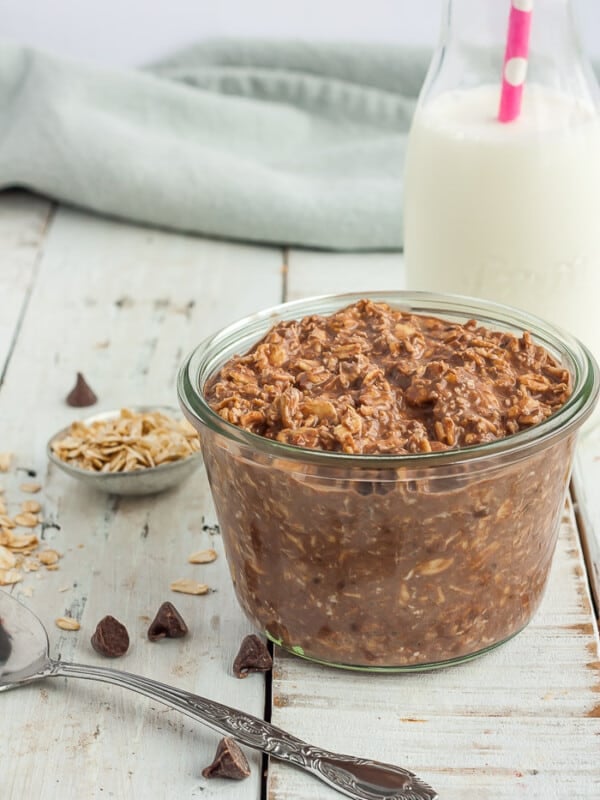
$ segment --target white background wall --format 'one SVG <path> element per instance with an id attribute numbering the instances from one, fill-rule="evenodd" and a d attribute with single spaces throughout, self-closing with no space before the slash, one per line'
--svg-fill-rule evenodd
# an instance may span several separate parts
<path id="1" fill-rule="evenodd" d="M 61 54 L 116 65 L 142 64 L 201 38 L 219 36 L 239 36 L 374 41 L 380 40 L 432 45 L 436 41 L 442 0 L 0 0 L 0 35 L 10 40 L 51 50 Z M 578 18 L 584 47 L 590 55 L 600 59 L 600 0 L 572 0 Z"/>

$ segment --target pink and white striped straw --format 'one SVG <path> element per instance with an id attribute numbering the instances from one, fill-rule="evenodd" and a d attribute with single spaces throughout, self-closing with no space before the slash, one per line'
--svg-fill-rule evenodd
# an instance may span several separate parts
<path id="1" fill-rule="evenodd" d="M 533 0 L 511 0 L 508 31 L 503 70 L 501 95 L 498 116 L 500 122 L 507 123 L 515 120 L 520 115 L 524 82 L 526 77 L 529 49 L 529 41 Z"/>

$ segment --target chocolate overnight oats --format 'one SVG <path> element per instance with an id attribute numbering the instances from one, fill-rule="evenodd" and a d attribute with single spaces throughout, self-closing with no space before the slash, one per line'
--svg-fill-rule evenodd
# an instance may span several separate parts
<path id="1" fill-rule="evenodd" d="M 393 454 L 421 453 L 478 444 L 510 435 L 543 420 L 565 403 L 571 392 L 569 372 L 541 347 L 534 344 L 529 333 L 520 335 L 489 331 L 471 320 L 463 324 L 404 312 L 384 304 L 362 300 L 327 317 L 313 315 L 300 320 L 280 321 L 248 354 L 230 359 L 204 389 L 208 403 L 223 419 L 246 430 L 290 445 L 362 454 L 384 453 Z"/>
<path id="2" fill-rule="evenodd" d="M 251 620 L 272 639 L 301 655 L 339 665 L 370 668 L 415 668 L 463 659 L 501 643 L 526 625 L 539 603 L 548 577 L 571 463 L 575 424 L 546 437 L 533 435 L 565 405 L 575 390 L 572 371 L 565 360 L 536 343 L 524 327 L 516 331 L 483 325 L 467 317 L 451 319 L 394 308 L 387 303 L 361 299 L 326 314 L 309 313 L 295 319 L 280 319 L 251 347 L 222 361 L 197 390 L 217 423 L 200 427 L 204 456 L 238 599 Z"/>

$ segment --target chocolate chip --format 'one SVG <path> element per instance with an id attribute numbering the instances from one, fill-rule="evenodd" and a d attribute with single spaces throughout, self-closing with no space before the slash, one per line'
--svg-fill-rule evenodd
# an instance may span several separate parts
<path id="1" fill-rule="evenodd" d="M 129 646 L 129 636 L 126 627 L 112 616 L 108 615 L 103 618 L 97 625 L 95 632 L 91 638 L 91 643 L 94 649 L 99 653 L 108 657 L 118 657 L 125 654 Z"/>
<path id="2" fill-rule="evenodd" d="M 188 633 L 188 628 L 185 622 L 173 604 L 169 602 L 164 602 L 160 607 L 154 619 L 148 629 L 148 637 L 151 641 L 155 641 L 165 638 L 180 638 L 184 636 Z"/>
<path id="3" fill-rule="evenodd" d="M 251 773 L 248 762 L 244 754 L 236 742 L 231 738 L 223 738 L 219 743 L 213 762 L 208 766 L 202 770 L 202 775 L 207 778 L 221 777 L 236 780 L 241 780 L 247 778 Z"/>
<path id="4" fill-rule="evenodd" d="M 73 407 L 84 407 L 94 405 L 97 401 L 97 397 L 86 381 L 81 372 L 78 372 L 75 386 L 67 396 L 66 399 L 66 403 Z"/>
<path id="5" fill-rule="evenodd" d="M 245 678 L 251 672 L 264 672 L 269 671 L 272 667 L 272 658 L 264 642 L 255 634 L 245 636 L 233 664 L 233 671 L 235 676 L 239 678 Z"/>

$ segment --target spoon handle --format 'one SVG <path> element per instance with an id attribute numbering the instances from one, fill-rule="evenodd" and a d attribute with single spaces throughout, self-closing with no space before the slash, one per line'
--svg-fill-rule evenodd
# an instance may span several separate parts
<path id="1" fill-rule="evenodd" d="M 51 660 L 45 677 L 75 677 L 104 682 L 127 688 L 163 703 L 252 748 L 256 749 L 308 771 L 338 791 L 356 800 L 435 800 L 437 793 L 411 772 L 399 767 L 369 760 L 335 754 L 312 746 L 271 724 L 254 716 L 198 695 L 134 674 L 103 667 L 64 662 Z"/>

